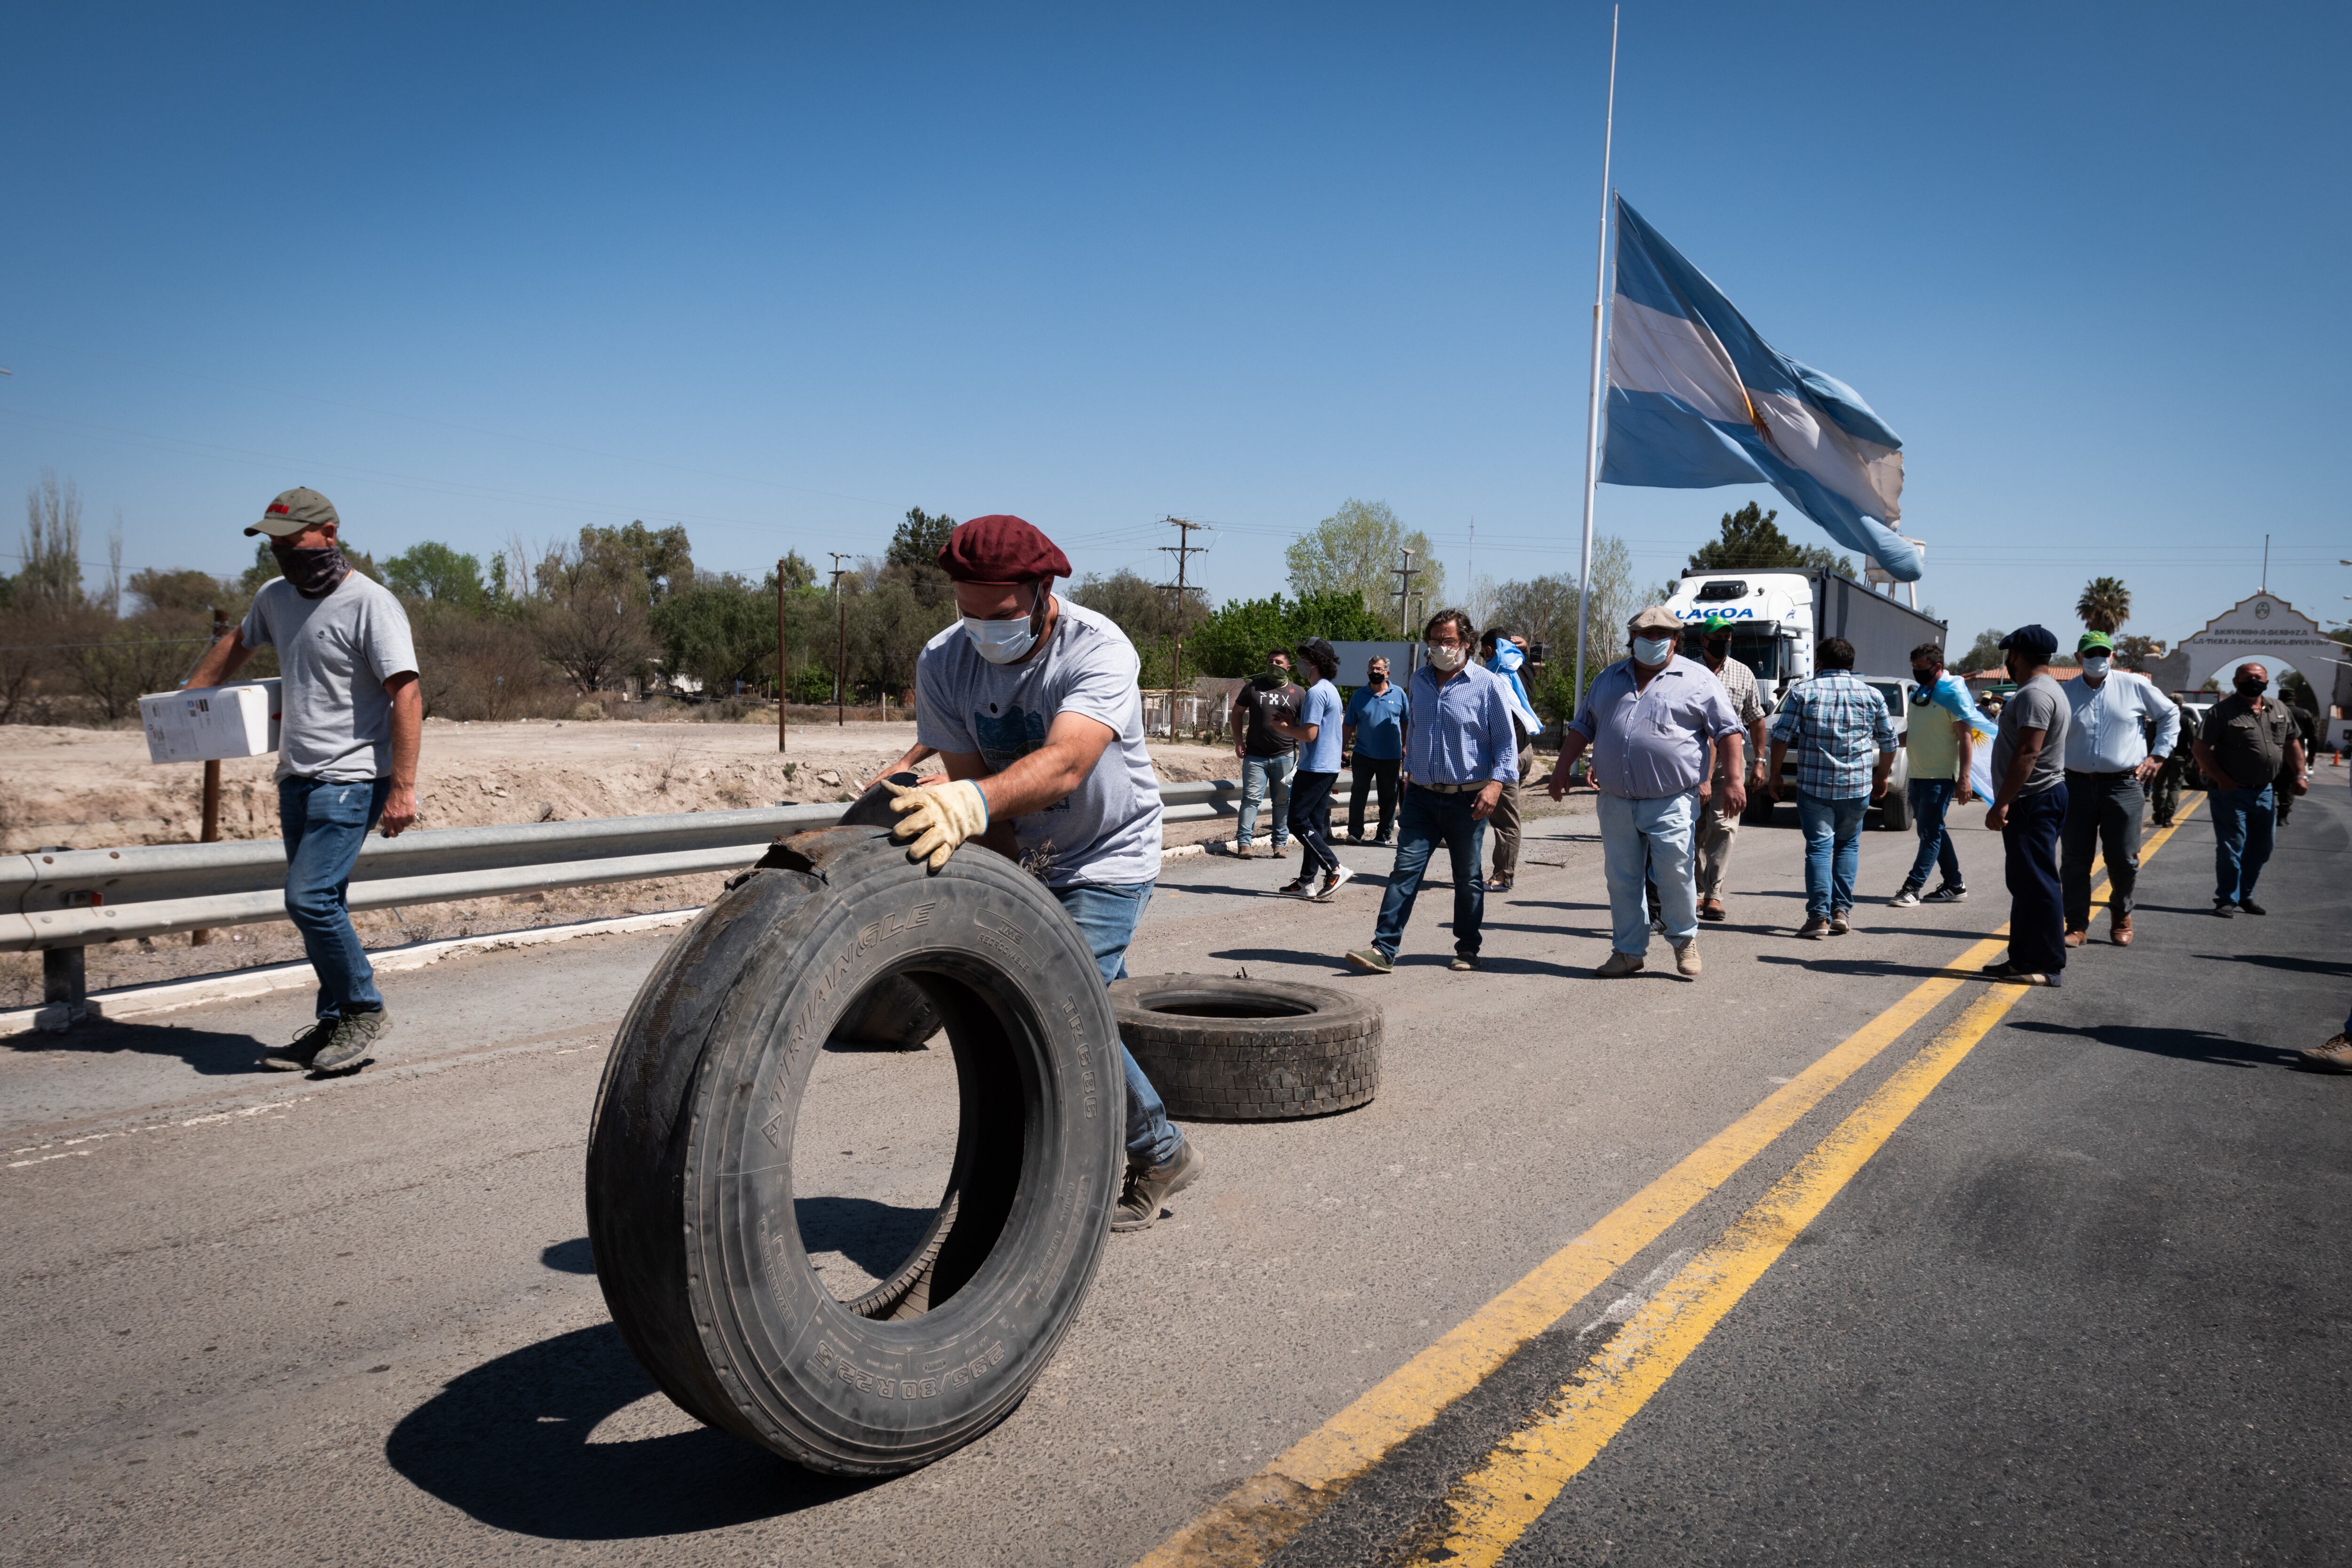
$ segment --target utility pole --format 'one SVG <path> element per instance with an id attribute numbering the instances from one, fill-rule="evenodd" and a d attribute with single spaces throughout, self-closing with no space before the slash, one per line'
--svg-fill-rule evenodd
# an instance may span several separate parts
<path id="1" fill-rule="evenodd" d="M 218 841 L 221 790 L 221 763 L 217 760 L 208 760 L 203 763 L 203 785 L 200 842 L 210 843 Z M 215 644 L 228 632 L 228 622 L 216 605 L 213 610 L 212 637 Z M 190 931 L 191 946 L 208 945 L 212 937 L 211 930 L 200 928 Z"/>
<path id="2" fill-rule="evenodd" d="M 1176 554 L 1177 582 L 1162 588 L 1172 589 L 1176 599 L 1175 643 L 1168 710 L 1170 737 L 1172 742 L 1176 731 L 1176 702 L 1181 681 L 1181 655 L 1189 554 L 1207 552 L 1207 547 L 1190 546 L 1190 532 L 1204 529 L 1206 525 L 1171 516 L 1162 521 L 1180 531 L 1180 543 L 1176 546 L 1159 547 L 1162 552 Z"/>
<path id="3" fill-rule="evenodd" d="M 849 557 L 845 552 L 828 552 L 836 563 L 833 571 L 833 585 L 837 604 L 837 634 L 835 679 L 837 728 L 845 725 L 845 597 L 843 594 L 841 581 L 846 570 L 839 563 Z"/>
<path id="4" fill-rule="evenodd" d="M 786 651 L 786 613 L 787 593 L 785 560 L 780 559 L 777 564 L 776 580 L 776 610 L 779 718 L 777 736 L 780 755 L 787 751 L 787 715 L 788 689 Z"/>
<path id="5" fill-rule="evenodd" d="M 1412 552 L 1410 548 L 1399 547 L 1404 563 L 1398 568 L 1392 569 L 1391 574 L 1400 576 L 1399 604 L 1401 637 L 1410 644 L 1416 641 L 1412 631 L 1409 615 L 1412 578 L 1421 573 L 1412 563 Z M 1409 678 L 1412 672 L 1409 668 L 1406 673 Z M 1415 661 L 1409 656 L 1409 664 Z"/>

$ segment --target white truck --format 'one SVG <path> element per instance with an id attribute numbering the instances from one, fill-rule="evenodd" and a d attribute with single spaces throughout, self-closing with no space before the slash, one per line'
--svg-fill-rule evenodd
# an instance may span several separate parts
<path id="1" fill-rule="evenodd" d="M 1755 672 L 1769 711 L 1776 708 L 1790 684 L 1815 673 L 1817 646 L 1830 637 L 1843 637 L 1856 648 L 1854 672 L 1885 696 L 1898 739 L 1907 726 L 1910 650 L 1925 642 L 1945 645 L 1947 625 L 1830 569 L 1777 567 L 1708 571 L 1684 575 L 1665 605 L 1685 624 L 1700 624 L 1716 615 L 1732 623 L 1731 654 Z M 1888 791 L 1877 812 L 1881 826 L 1896 831 L 1909 827 L 1906 755 L 1898 748 Z M 1769 821 L 1773 803 L 1761 794 L 1751 799 L 1748 821 Z M 1782 801 L 1794 805 L 1794 761 L 1783 766 Z"/>

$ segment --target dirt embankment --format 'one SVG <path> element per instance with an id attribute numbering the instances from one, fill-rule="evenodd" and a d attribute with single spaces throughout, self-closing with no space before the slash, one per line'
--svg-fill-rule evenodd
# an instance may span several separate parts
<path id="1" fill-rule="evenodd" d="M 915 742 L 908 722 L 795 726 L 781 756 L 771 718 L 758 724 L 524 721 L 488 724 L 427 721 L 420 764 L 420 827 L 432 828 L 691 812 L 844 800 Z M 152 765 L 141 731 L 11 726 L 0 729 L 0 851 L 195 842 L 200 834 L 201 765 Z M 715 895 L 723 877 L 712 874 L 359 914 L 354 924 L 370 947 L 698 906 Z M 303 953 L 291 925 L 273 921 L 217 932 L 211 945 L 194 949 L 184 936 L 89 948 L 88 984 L 94 990 L 298 960 Z M 223 763 L 222 837 L 242 839 L 277 836 L 274 756 Z M 1229 749 L 1181 745 L 1154 747 L 1157 769 L 1170 782 L 1235 775 Z M 40 998 L 39 954 L 0 954 L 0 1008 L 28 1005 Z M 1213 837 L 1216 823 L 1172 825 L 1170 844 Z"/>

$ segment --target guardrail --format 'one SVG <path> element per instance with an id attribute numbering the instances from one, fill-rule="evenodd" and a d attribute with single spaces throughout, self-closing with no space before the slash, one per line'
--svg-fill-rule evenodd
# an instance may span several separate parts
<path id="1" fill-rule="evenodd" d="M 837 823 L 845 805 L 823 805 L 502 826 L 410 831 L 393 840 L 372 836 L 359 858 L 349 890 L 349 907 L 364 910 L 735 868 L 751 865 L 779 837 Z M 89 849 L 52 848 L 0 858 L 0 951 L 62 952 L 89 944 L 284 919 L 285 852 L 281 840 Z M 1235 816 L 1241 793 L 1235 780 L 1162 784 L 1164 820 L 1181 822 Z"/>

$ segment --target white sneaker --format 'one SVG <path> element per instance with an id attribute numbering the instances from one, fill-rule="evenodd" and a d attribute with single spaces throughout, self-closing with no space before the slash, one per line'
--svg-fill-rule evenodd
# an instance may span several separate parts
<path id="1" fill-rule="evenodd" d="M 1895 908 L 1908 908 L 1917 906 L 1921 900 L 1916 889 L 1906 888 L 1899 891 L 1890 901 L 1890 906 Z"/>
<path id="2" fill-rule="evenodd" d="M 1354 878 L 1355 873 L 1342 864 L 1335 872 L 1328 874 L 1323 886 L 1314 896 L 1314 901 L 1329 901 L 1340 888 Z"/>

